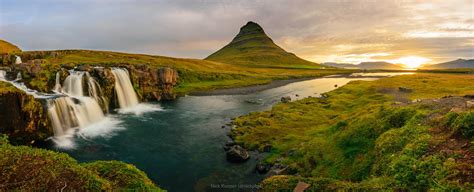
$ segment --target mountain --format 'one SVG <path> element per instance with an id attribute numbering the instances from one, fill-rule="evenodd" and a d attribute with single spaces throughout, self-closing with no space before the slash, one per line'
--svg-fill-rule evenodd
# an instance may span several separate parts
<path id="1" fill-rule="evenodd" d="M 254 22 L 250 21 L 247 24 L 240 28 L 240 32 L 236 35 L 231 42 L 216 52 L 208 56 L 205 60 L 216 61 L 226 63 L 239 65 L 256 66 L 261 67 L 261 66 L 292 67 L 314 67 L 319 68 L 322 66 L 317 64 L 300 58 L 294 54 L 286 51 L 274 43 L 272 39 L 268 37 L 261 26 Z"/>
<path id="2" fill-rule="evenodd" d="M 340 63 L 330 62 L 326 62 L 321 64 L 324 65 L 332 67 L 344 68 L 351 69 L 351 68 L 353 69 L 358 68 L 358 66 L 354 64 L 348 63 Z"/>
<path id="3" fill-rule="evenodd" d="M 17 53 L 21 52 L 21 49 L 20 49 L 16 46 L 6 41 L 0 39 L 0 55 L 2 54 Z"/>
<path id="4" fill-rule="evenodd" d="M 387 62 L 379 61 L 375 61 L 377 62 L 363 62 L 359 64 L 358 63 L 358 68 L 365 69 L 392 69 L 396 70 L 400 69 L 404 69 L 404 67 L 400 65 L 396 64 L 394 64 Z"/>
<path id="5" fill-rule="evenodd" d="M 342 63 L 337 63 L 329 62 L 322 64 L 324 65 L 333 67 L 357 69 L 386 69 L 397 70 L 404 69 L 403 65 L 388 63 L 390 62 L 379 61 L 375 61 L 377 62 L 362 62 L 358 64 Z"/>
<path id="6" fill-rule="evenodd" d="M 467 59 L 469 60 L 463 59 L 458 59 L 456 60 L 455 60 L 443 63 L 436 64 L 424 66 L 423 69 L 446 69 L 463 68 L 474 68 L 474 59 Z"/>

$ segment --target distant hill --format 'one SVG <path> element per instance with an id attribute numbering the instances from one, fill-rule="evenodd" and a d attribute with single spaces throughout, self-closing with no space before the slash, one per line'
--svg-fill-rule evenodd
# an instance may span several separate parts
<path id="1" fill-rule="evenodd" d="M 8 42 L 0 39 L 0 55 L 2 54 L 17 53 L 21 52 L 21 49 L 20 49 L 16 46 L 11 43 Z"/>
<path id="2" fill-rule="evenodd" d="M 358 64 L 340 63 L 333 63 L 331 62 L 327 63 L 322 64 L 324 65 L 334 67 L 353 69 L 386 69 L 397 70 L 404 69 L 403 65 L 389 63 L 389 62 L 378 61 L 376 62 L 362 62 Z"/>
<path id="3" fill-rule="evenodd" d="M 273 40 L 266 35 L 262 27 L 256 23 L 250 21 L 247 24 L 240 28 L 240 32 L 233 39 L 231 42 L 216 52 L 208 56 L 205 60 L 208 60 L 240 65 L 255 66 L 298 67 L 314 67 L 319 68 L 322 66 L 317 64 L 300 58 L 294 54 L 286 51 L 274 43 Z"/>
<path id="4" fill-rule="evenodd" d="M 474 59 L 468 59 L 470 60 L 462 59 L 459 59 L 451 61 L 448 62 L 424 66 L 423 69 L 446 69 L 463 68 L 474 68 Z"/>

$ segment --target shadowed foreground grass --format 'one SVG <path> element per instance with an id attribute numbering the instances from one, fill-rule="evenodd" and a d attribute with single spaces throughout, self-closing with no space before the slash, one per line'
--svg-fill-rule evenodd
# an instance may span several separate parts
<path id="1" fill-rule="evenodd" d="M 117 161 L 98 161 L 90 163 L 80 164 L 75 160 L 66 154 L 24 146 L 13 146 L 9 144 L 6 136 L 0 134 L 0 191 L 99 191 L 163 191 L 154 184 L 144 173 L 132 165 Z"/>

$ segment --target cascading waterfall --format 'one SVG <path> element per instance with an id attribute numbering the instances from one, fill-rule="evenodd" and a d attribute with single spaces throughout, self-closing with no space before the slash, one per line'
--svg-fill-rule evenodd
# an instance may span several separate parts
<path id="1" fill-rule="evenodd" d="M 61 89 L 60 74 L 58 71 L 56 74 L 55 85 L 53 89 L 54 92 L 58 93 L 60 92 L 62 88 Z"/>
<path id="2" fill-rule="evenodd" d="M 21 64 L 22 62 L 21 57 L 17 56 L 14 57 L 16 57 L 15 62 L 15 64 Z"/>
<path id="3" fill-rule="evenodd" d="M 113 67 L 112 72 L 115 78 L 115 89 L 117 96 L 119 102 L 120 108 L 129 108 L 138 105 L 139 102 L 136 94 L 133 88 L 128 71 L 126 69 L 118 68 L 114 68 Z"/>
<path id="4" fill-rule="evenodd" d="M 59 82 L 59 75 L 57 73 L 55 90 L 60 93 L 66 94 L 66 97 L 59 97 L 53 100 L 48 100 L 48 113 L 51 120 L 55 136 L 63 136 L 70 128 L 80 128 L 97 122 L 105 118 L 105 116 L 98 102 L 102 101 L 102 97 L 99 94 L 100 87 L 96 81 L 90 76 L 88 72 L 76 71 L 70 71 L 70 75 L 65 79 L 62 87 Z M 86 89 L 90 90 L 86 96 L 84 91 Z M 84 82 L 87 82 L 86 87 L 84 87 Z"/>
<path id="5" fill-rule="evenodd" d="M 19 81 L 22 80 L 22 76 L 20 72 L 18 74 L 17 72 L 17 76 L 15 80 L 15 81 Z"/>

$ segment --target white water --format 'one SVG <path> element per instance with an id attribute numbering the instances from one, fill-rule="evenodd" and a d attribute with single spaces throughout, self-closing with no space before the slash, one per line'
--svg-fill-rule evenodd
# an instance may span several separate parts
<path id="1" fill-rule="evenodd" d="M 56 81 L 55 90 L 56 90 L 70 97 L 61 97 L 48 101 L 48 110 L 55 136 L 61 136 L 67 133 L 68 129 L 77 128 L 81 128 L 97 122 L 105 118 L 104 114 L 98 103 L 98 99 L 102 97 L 98 95 L 97 89 L 98 83 L 86 72 L 82 72 L 70 71 L 70 75 L 64 80 L 63 87 L 59 83 L 59 74 L 56 74 Z M 86 95 L 84 91 L 87 88 L 90 94 Z M 87 78 L 87 85 L 83 84 Z"/>
<path id="2" fill-rule="evenodd" d="M 120 107 L 120 108 L 124 109 L 125 108 L 130 108 L 135 106 L 139 104 L 138 99 L 136 94 L 133 88 L 128 71 L 125 69 L 117 68 L 112 69 L 115 79 L 115 88 Z"/>
<path id="3" fill-rule="evenodd" d="M 58 93 L 60 92 L 62 88 L 61 87 L 60 78 L 60 74 L 58 71 L 56 74 L 55 85 L 53 89 L 54 92 Z"/>
<path id="4" fill-rule="evenodd" d="M 25 92 L 26 94 L 31 95 L 35 98 L 50 98 L 55 96 L 51 94 L 42 93 L 32 89 L 29 89 L 24 83 L 20 82 L 19 83 L 19 77 L 21 81 L 21 73 L 17 74 L 17 79 L 13 81 L 10 81 L 6 79 L 6 71 L 0 70 L 0 81 L 8 82 L 9 83 L 19 89 Z"/>
<path id="5" fill-rule="evenodd" d="M 21 57 L 17 56 L 14 57 L 16 57 L 15 64 L 21 64 L 22 62 Z"/>
<path id="6" fill-rule="evenodd" d="M 75 144 L 74 140 L 76 135 L 85 138 L 101 136 L 104 137 L 110 137 L 114 131 L 124 129 L 120 124 L 120 120 L 113 116 L 106 117 L 98 102 L 103 102 L 102 91 L 97 81 L 86 72 L 76 71 L 70 71 L 70 74 L 61 85 L 60 78 L 60 73 L 56 73 L 56 83 L 53 90 L 56 94 L 48 94 L 39 92 L 28 88 L 21 82 L 21 74 L 17 75 L 17 79 L 13 81 L 6 80 L 6 72 L 0 69 L 0 80 L 10 83 L 19 89 L 36 98 L 43 98 L 47 99 L 48 114 L 53 128 L 54 135 L 51 139 L 55 142 L 57 147 L 64 148 L 74 148 Z M 127 70 L 118 68 L 112 70 L 116 80 L 115 87 L 120 107 L 119 113 L 133 113 L 137 115 L 148 112 L 161 110 L 160 106 L 149 104 L 139 104 L 137 96 L 134 90 Z"/>

